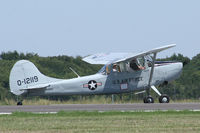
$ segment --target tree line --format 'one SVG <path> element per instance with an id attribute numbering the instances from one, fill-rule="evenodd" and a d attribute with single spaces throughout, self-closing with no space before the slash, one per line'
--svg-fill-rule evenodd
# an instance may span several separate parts
<path id="1" fill-rule="evenodd" d="M 16 51 L 11 52 L 2 52 L 0 55 L 0 100 L 3 101 L 6 99 L 17 99 L 10 91 L 9 86 L 9 77 L 10 71 L 15 62 L 19 60 L 24 59 L 29 60 L 35 64 L 42 73 L 49 76 L 57 78 L 66 79 L 77 77 L 68 67 L 72 67 L 79 75 L 84 76 L 96 73 L 103 65 L 92 65 L 82 61 L 82 57 L 78 56 L 74 57 L 64 55 L 60 56 L 45 57 L 41 57 L 37 54 L 33 53 L 19 53 Z M 167 61 L 165 60 L 172 61 L 178 61 L 183 62 L 184 65 L 182 74 L 180 78 L 172 82 L 165 86 L 158 87 L 161 92 L 169 95 L 173 99 L 199 99 L 200 97 L 200 53 L 191 59 L 187 57 L 185 57 L 181 54 L 173 54 L 172 56 L 157 60 Z M 81 98 L 77 96 L 52 96 L 47 98 L 59 100 L 57 99 L 67 100 L 69 99 L 78 100 Z M 137 96 L 130 94 L 115 95 L 117 96 L 115 97 L 121 99 L 123 95 L 123 100 L 129 100 L 133 97 L 138 98 L 143 96 Z M 101 97 L 107 97 L 105 94 Z M 90 98 L 96 98 L 91 96 L 90 96 Z M 46 98 L 48 97 L 41 97 Z"/>

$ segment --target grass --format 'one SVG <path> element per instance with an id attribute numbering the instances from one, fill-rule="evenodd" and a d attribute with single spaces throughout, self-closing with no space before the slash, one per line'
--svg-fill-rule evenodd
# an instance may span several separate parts
<path id="1" fill-rule="evenodd" d="M 23 101 L 23 105 L 45 105 L 60 104 L 101 104 L 112 103 L 108 100 L 104 99 L 103 98 L 98 100 L 95 99 L 89 100 L 90 99 L 86 100 L 75 100 L 77 101 L 71 100 L 67 100 L 63 101 L 59 100 L 51 100 L 45 99 L 39 98 L 41 99 L 24 99 Z M 4 101 L 0 101 L 0 105 L 16 105 L 17 102 L 13 100 L 7 100 L 7 99 Z"/>
<path id="2" fill-rule="evenodd" d="M 105 98 L 101 97 L 97 99 L 93 98 L 93 99 L 74 100 L 67 100 L 63 101 L 57 100 L 51 100 L 39 98 L 28 99 L 24 99 L 23 101 L 23 105 L 44 105 L 61 104 L 111 104 L 112 102 L 111 98 Z M 196 100 L 198 99 L 186 99 L 184 100 L 174 100 L 176 101 L 171 100 L 170 103 L 200 103 L 200 99 Z M 142 99 L 138 99 L 138 100 L 125 101 L 121 100 L 115 100 L 114 104 L 118 104 L 135 103 L 143 103 L 143 101 Z M 12 100 L 5 99 L 5 101 L 0 101 L 0 105 L 16 105 L 16 101 Z M 155 99 L 155 103 L 158 103 L 158 101 L 159 100 Z"/>
<path id="3" fill-rule="evenodd" d="M 177 112 L 173 111 L 161 112 L 160 111 L 154 112 L 83 112 L 85 111 L 77 112 L 78 111 L 72 112 L 64 112 L 62 111 L 57 114 L 36 114 L 30 113 L 16 112 L 11 115 L 0 115 L 0 133 L 23 133 L 27 132 L 36 133 L 52 133 L 56 132 L 71 133 L 103 133 L 101 132 L 108 133 L 147 133 L 145 132 L 152 133 L 169 133 L 167 132 L 174 133 L 200 133 L 200 112 L 183 111 Z"/>
<path id="4" fill-rule="evenodd" d="M 94 98 L 90 99 L 86 97 L 87 98 L 83 97 L 85 98 L 78 100 L 69 99 L 71 100 L 51 100 L 39 98 L 25 99 L 23 101 L 23 105 L 44 105 L 61 104 L 111 104 L 112 102 L 111 98 L 106 98 L 99 96 L 94 96 Z M 0 101 L 0 105 L 16 105 L 16 101 L 11 99 L 12 100 L 5 99 L 4 101 Z M 133 100 L 126 102 L 128 101 L 115 100 L 114 104 L 115 103 L 136 103 L 143 102 L 143 100 Z"/>

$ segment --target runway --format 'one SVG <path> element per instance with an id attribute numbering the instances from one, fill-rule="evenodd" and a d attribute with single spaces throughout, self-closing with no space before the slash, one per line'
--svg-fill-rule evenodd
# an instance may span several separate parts
<path id="1" fill-rule="evenodd" d="M 37 113 L 41 112 L 50 113 L 54 113 L 58 112 L 62 110 L 63 111 L 145 111 L 164 110 L 189 110 L 200 111 L 200 103 L 178 103 L 160 104 L 159 103 L 149 104 L 138 103 L 136 104 L 68 104 L 62 105 L 64 104 L 58 105 L 32 105 L 14 106 L 0 106 L 0 112 L 1 114 L 6 113 L 10 113 L 18 111 L 25 112 L 33 112 Z"/>

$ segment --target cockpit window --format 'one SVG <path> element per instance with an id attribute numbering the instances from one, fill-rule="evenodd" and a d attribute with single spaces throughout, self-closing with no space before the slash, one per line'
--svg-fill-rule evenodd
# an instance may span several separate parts
<path id="1" fill-rule="evenodd" d="M 120 67 L 118 64 L 113 64 L 113 72 L 121 72 Z"/>
<path id="2" fill-rule="evenodd" d="M 153 61 L 151 56 L 150 55 L 146 55 L 148 56 L 145 56 L 145 58 L 147 62 L 148 67 L 152 67 L 152 63 Z"/>
<path id="3" fill-rule="evenodd" d="M 97 72 L 99 73 L 106 74 L 106 65 L 105 65 Z"/>
<path id="4" fill-rule="evenodd" d="M 145 60 L 144 57 L 139 57 L 138 59 L 137 57 L 138 64 L 139 66 L 143 66 L 144 68 L 145 64 Z"/>
<path id="5" fill-rule="evenodd" d="M 135 71 L 144 70 L 145 68 L 145 60 L 143 57 L 141 58 L 134 59 L 130 61 L 130 68 Z"/>
<path id="6" fill-rule="evenodd" d="M 101 73 L 106 75 L 110 74 L 111 70 L 111 65 L 104 65 L 99 71 L 98 73 Z"/>
<path id="7" fill-rule="evenodd" d="M 140 69 L 139 68 L 136 60 L 135 59 L 131 61 L 130 62 L 130 68 L 131 68 L 136 71 Z"/>
<path id="8" fill-rule="evenodd" d="M 111 65 L 106 65 L 106 74 L 110 74 L 112 67 L 111 69 Z"/>
<path id="9" fill-rule="evenodd" d="M 132 59 L 128 61 L 112 64 L 108 64 L 102 67 L 100 71 L 97 73 L 101 73 L 107 75 L 108 75 L 112 72 L 131 72 L 143 70 L 149 67 L 152 67 L 152 57 L 149 55 L 145 56 Z"/>

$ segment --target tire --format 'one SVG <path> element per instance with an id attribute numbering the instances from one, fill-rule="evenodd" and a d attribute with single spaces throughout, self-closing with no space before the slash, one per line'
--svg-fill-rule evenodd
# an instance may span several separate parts
<path id="1" fill-rule="evenodd" d="M 17 102 L 17 106 L 22 106 L 24 104 L 21 102 Z"/>
<path id="2" fill-rule="evenodd" d="M 162 103 L 169 103 L 170 102 L 170 98 L 166 95 L 161 95 L 159 98 L 159 102 Z"/>
<path id="3" fill-rule="evenodd" d="M 147 97 L 144 97 L 143 101 L 145 102 L 143 103 L 147 103 Z"/>
<path id="4" fill-rule="evenodd" d="M 150 96 L 144 98 L 144 103 L 154 103 L 154 99 Z"/>

